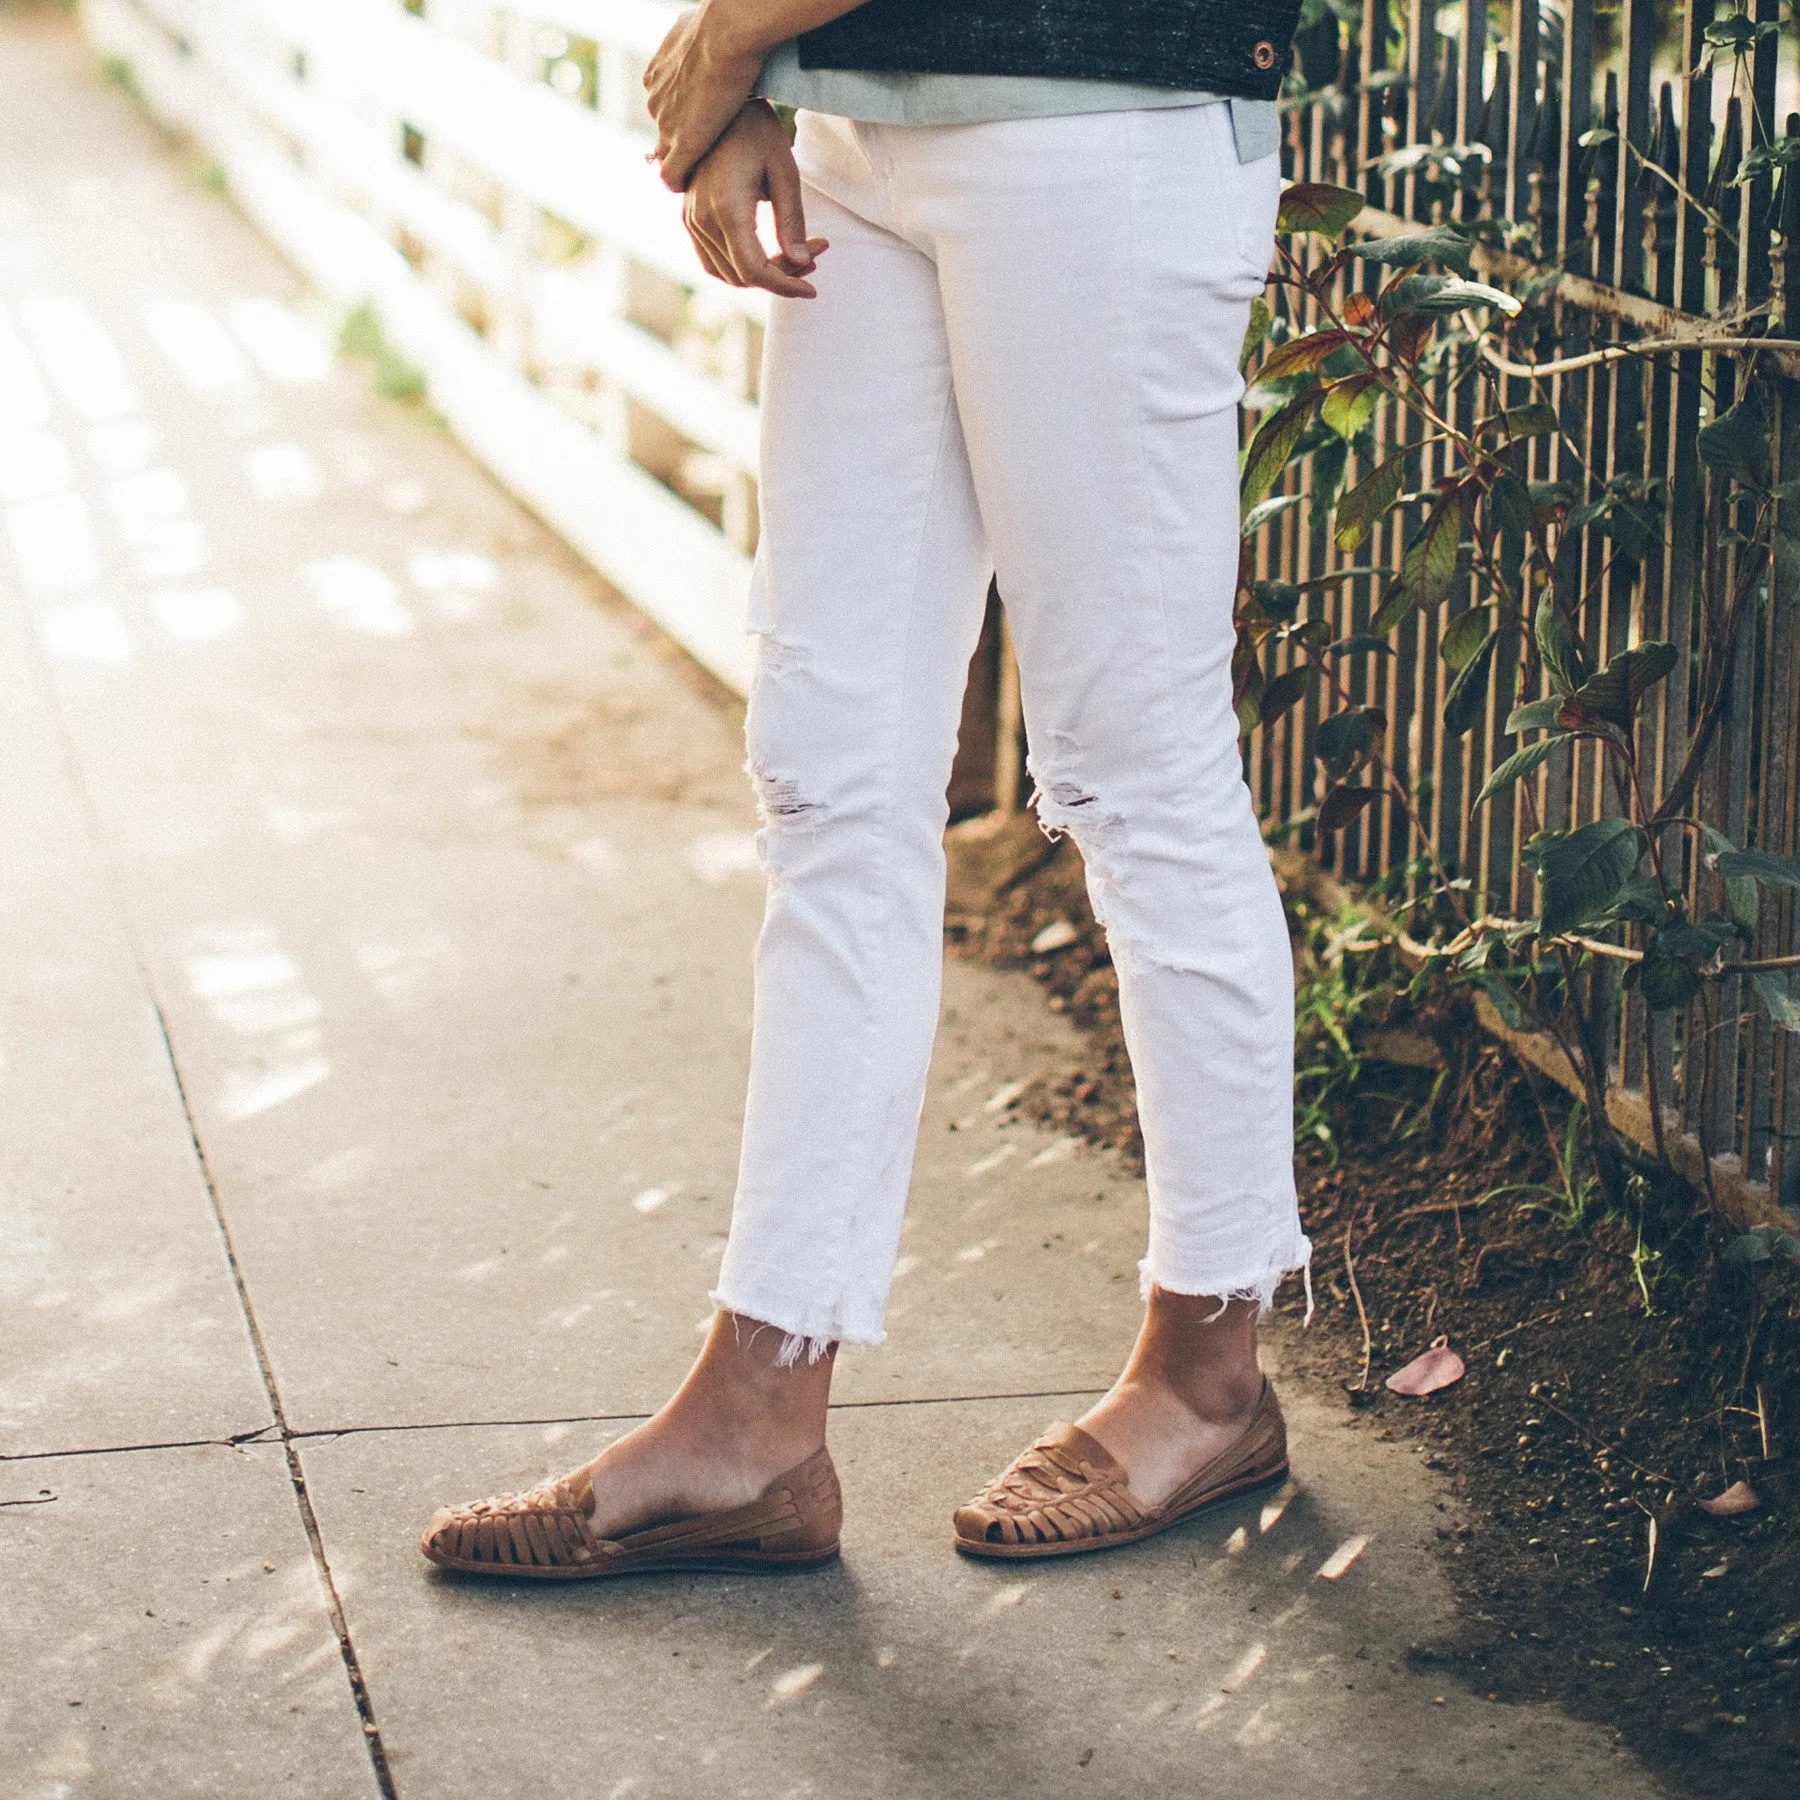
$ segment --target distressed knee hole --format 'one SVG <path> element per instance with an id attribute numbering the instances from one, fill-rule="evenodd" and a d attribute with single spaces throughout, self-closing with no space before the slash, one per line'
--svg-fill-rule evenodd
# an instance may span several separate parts
<path id="1" fill-rule="evenodd" d="M 1126 826 L 1123 817 L 1106 809 L 1099 796 L 1074 780 L 1032 770 L 1034 789 L 1030 803 L 1046 836 L 1054 841 L 1066 835 L 1075 841 L 1086 868 L 1089 897 L 1096 917 L 1103 929 L 1109 929 L 1110 896 L 1119 889 L 1121 881 L 1120 858 L 1126 846 Z"/>
<path id="2" fill-rule="evenodd" d="M 778 676 L 796 671 L 804 667 L 809 659 L 805 647 L 770 633 L 758 633 L 755 676 Z"/>
<path id="3" fill-rule="evenodd" d="M 760 816 L 765 826 L 775 826 L 781 823 L 801 820 L 819 808 L 820 802 L 808 796 L 801 783 L 797 779 L 772 772 L 753 762 L 748 767 Z"/>

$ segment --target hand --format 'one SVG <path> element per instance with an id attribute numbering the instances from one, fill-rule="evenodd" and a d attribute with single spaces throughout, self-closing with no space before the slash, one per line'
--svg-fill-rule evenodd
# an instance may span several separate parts
<path id="1" fill-rule="evenodd" d="M 681 14 L 649 63 L 644 78 L 648 108 L 659 130 L 655 155 L 664 184 L 676 192 L 686 189 L 696 167 L 723 135 L 750 96 L 761 69 L 765 46 L 747 41 L 735 41 L 729 29 L 717 22 L 724 15 L 705 5 Z"/>
<path id="2" fill-rule="evenodd" d="M 684 220 L 706 272 L 733 286 L 761 288 L 787 298 L 816 298 L 816 290 L 803 278 L 814 270 L 817 258 L 829 247 L 826 239 L 806 237 L 800 176 L 785 130 L 768 103 L 756 99 L 743 107 L 693 173 L 684 204 Z M 765 252 L 757 232 L 757 207 L 764 199 L 771 203 L 780 251 L 773 259 Z"/>

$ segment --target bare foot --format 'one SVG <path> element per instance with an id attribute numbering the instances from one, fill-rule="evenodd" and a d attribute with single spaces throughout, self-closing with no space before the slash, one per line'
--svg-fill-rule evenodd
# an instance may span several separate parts
<path id="1" fill-rule="evenodd" d="M 1078 1422 L 1127 1470 L 1131 1491 L 1150 1507 L 1162 1504 L 1177 1488 L 1242 1434 L 1260 1395 L 1263 1380 L 1254 1337 L 1256 1306 L 1237 1299 L 1223 1306 L 1216 1297 L 1177 1295 L 1154 1289 L 1147 1308 L 1145 1321 L 1126 1366 L 1111 1391 Z"/>
<path id="2" fill-rule="evenodd" d="M 823 1447 L 835 1347 L 816 1363 L 781 1367 L 775 1362 L 784 1335 L 774 1327 L 728 1313 L 716 1313 L 704 1348 L 678 1392 L 651 1419 L 619 1438 L 587 1465 L 595 1499 L 591 1528 L 603 1539 L 664 1520 L 745 1505 L 762 1494 L 772 1481 Z"/>

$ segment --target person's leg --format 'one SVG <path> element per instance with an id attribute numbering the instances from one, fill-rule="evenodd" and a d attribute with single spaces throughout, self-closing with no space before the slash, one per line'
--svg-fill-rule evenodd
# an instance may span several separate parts
<path id="1" fill-rule="evenodd" d="M 980 628 L 988 571 L 954 404 L 934 268 L 879 222 L 883 195 L 852 128 L 807 118 L 800 144 L 810 231 L 830 239 L 813 300 L 773 302 L 763 380 L 762 530 L 750 615 L 760 646 L 746 729 L 770 893 L 757 955 L 752 1064 L 738 1189 L 708 1343 L 683 1387 L 651 1421 L 617 1441 L 590 1465 L 600 1535 L 646 1518 L 738 1506 L 823 1444 L 834 1345 L 879 1342 L 910 1172 L 941 986 L 945 799 L 968 664 Z"/>
<path id="2" fill-rule="evenodd" d="M 1282 910 L 1244 782 L 1229 683 L 1238 534 L 1236 414 L 1239 345 L 1270 255 L 1278 182 L 1275 159 L 1239 166 L 1226 107 L 1215 105 L 890 135 L 903 192 L 938 258 L 955 385 L 980 506 L 1018 650 L 1037 804 L 1044 826 L 1076 838 L 1116 964 L 1146 1146 L 1151 1214 L 1145 1331 L 1119 1386 L 1083 1423 L 1128 1468 L 1140 1499 L 1156 1502 L 1241 1427 L 1261 1391 L 1251 1324 L 1283 1273 L 1306 1262 L 1292 1175 L 1292 973 Z"/>

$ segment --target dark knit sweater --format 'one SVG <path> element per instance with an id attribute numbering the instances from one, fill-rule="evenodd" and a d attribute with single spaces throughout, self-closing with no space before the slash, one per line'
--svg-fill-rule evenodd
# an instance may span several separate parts
<path id="1" fill-rule="evenodd" d="M 1051 76 L 1123 81 L 1267 100 L 1277 97 L 1301 0 L 866 0 L 864 4 L 798 40 L 802 67 L 892 72 Z"/>

